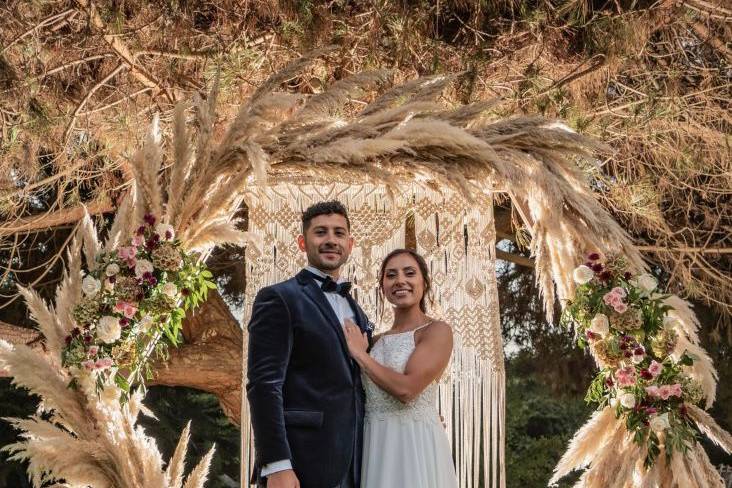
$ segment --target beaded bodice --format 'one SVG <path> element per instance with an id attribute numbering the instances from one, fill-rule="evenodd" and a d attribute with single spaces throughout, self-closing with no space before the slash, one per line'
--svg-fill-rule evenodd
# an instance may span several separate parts
<path id="1" fill-rule="evenodd" d="M 366 420 L 380 420 L 388 418 L 396 418 L 419 421 L 440 422 L 436 406 L 438 386 L 436 382 L 431 383 L 417 398 L 407 404 L 403 403 L 376 385 L 368 376 L 364 374 L 364 387 L 366 395 Z M 408 361 L 415 348 L 414 334 L 417 329 L 397 334 L 385 334 L 377 341 L 370 352 L 371 357 L 381 364 L 395 371 L 402 373 L 404 372 Z"/>

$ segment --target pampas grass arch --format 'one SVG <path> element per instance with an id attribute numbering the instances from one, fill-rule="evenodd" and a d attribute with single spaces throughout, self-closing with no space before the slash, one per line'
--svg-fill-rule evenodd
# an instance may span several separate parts
<path id="1" fill-rule="evenodd" d="M 174 113 L 171 167 L 162 170 L 163 148 L 155 130 L 133 160 L 136 184 L 120 208 L 106 246 L 94 243 L 91 232 L 86 232 L 85 251 L 114 247 L 138 225 L 145 211 L 153 211 L 172 224 L 186 249 L 200 251 L 203 257 L 216 244 L 249 242 L 249 236 L 237 229 L 233 217 L 248 187 L 265 182 L 268 174 L 310 174 L 337 179 L 344 170 L 372 183 L 393 189 L 418 179 L 433 188 L 445 187 L 474 203 L 492 191 L 506 192 L 531 233 L 531 248 L 548 319 L 552 318 L 555 299 L 570 300 L 575 290 L 572 273 L 587 251 L 624 255 L 635 272 L 647 269 L 626 232 L 613 220 L 596 199 L 577 161 L 594 164 L 596 152 L 605 150 L 601 144 L 566 129 L 562 124 L 536 117 L 496 119 L 487 115 L 496 100 L 447 108 L 439 96 L 453 80 L 452 76 L 429 76 L 392 86 L 389 72 L 366 72 L 335 82 L 322 93 L 306 96 L 278 91 L 285 82 L 292 79 L 329 52 L 324 50 L 302 57 L 273 75 L 242 105 L 237 116 L 220 140 L 214 137 L 217 88 L 194 104 L 198 129 L 194 137 L 186 128 L 186 106 L 180 104 Z M 162 475 L 162 460 L 149 448 L 151 440 L 138 436 L 133 420 L 140 409 L 135 399 L 125 413 L 127 449 L 117 451 L 117 457 L 98 457 L 105 439 L 87 436 L 92 423 L 87 403 L 77 404 L 65 387 L 57 359 L 39 360 L 23 348 L 1 344 L 0 365 L 12 370 L 16 381 L 43 395 L 45 407 L 59 413 L 50 423 L 37 418 L 15 421 L 24 432 L 24 441 L 12 447 L 22 457 L 30 458 L 36 487 L 44 479 L 78 476 L 76 486 L 177 486 L 182 471 L 171 467 Z M 660 461 L 650 472 L 642 469 L 642 454 L 626 435 L 624 424 L 606 410 L 596 413 L 577 434 L 556 469 L 553 483 L 574 469 L 587 467 L 579 486 L 591 487 L 678 486 L 721 486 L 721 480 L 698 443 L 684 459 L 676 455 L 668 466 Z M 79 294 L 81 245 L 77 242 L 70 250 L 71 269 L 59 293 L 55 310 L 26 290 L 26 298 L 53 352 L 69 327 L 68 310 Z M 698 344 L 698 324 L 688 304 L 677 297 L 670 299 L 680 318 L 677 332 L 690 352 L 699 357 L 690 373 L 703 384 L 707 409 L 713 404 L 717 377 L 710 358 Z M 691 412 L 703 432 L 730 452 L 732 439 L 702 410 Z M 43 447 L 45 440 L 60 436 L 58 425 L 64 425 L 63 434 L 85 448 L 73 451 L 79 460 L 67 459 Z M 129 481 L 126 465 L 143 455 L 148 455 L 157 481 Z M 356 112 L 346 107 L 359 93 L 376 92 L 372 101 Z M 499 458 L 487 460 L 500 475 L 491 479 L 492 486 L 506 486 Z M 103 428 L 117 422 L 94 414 Z M 478 486 L 471 477 L 462 480 L 462 486 Z M 83 476 L 68 466 L 84 466 Z"/>

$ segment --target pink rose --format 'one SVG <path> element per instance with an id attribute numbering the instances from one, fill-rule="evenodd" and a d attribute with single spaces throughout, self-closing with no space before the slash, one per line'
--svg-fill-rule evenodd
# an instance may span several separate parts
<path id="1" fill-rule="evenodd" d="M 139 235 L 135 235 L 132 239 L 132 242 L 133 246 L 138 247 L 145 243 L 144 237 Z"/>
<path id="2" fill-rule="evenodd" d="M 654 360 L 649 364 L 648 371 L 652 374 L 654 378 L 658 376 L 662 371 L 663 369 L 663 365 Z"/>
<path id="3" fill-rule="evenodd" d="M 133 304 L 128 302 L 120 301 L 115 306 L 115 311 L 122 313 L 125 317 L 129 319 L 133 318 L 137 311 L 137 307 Z"/>
<path id="4" fill-rule="evenodd" d="M 98 369 L 106 369 L 112 366 L 113 365 L 113 361 L 111 358 L 107 357 L 108 358 L 102 358 L 98 359 L 95 363 L 95 367 Z"/>
<path id="5" fill-rule="evenodd" d="M 95 367 L 95 361 L 91 360 L 85 360 L 87 361 L 83 361 L 81 364 L 86 370 L 90 371 L 94 369 Z"/>
<path id="6" fill-rule="evenodd" d="M 635 367 L 630 366 L 618 369 L 615 374 L 617 380 L 620 387 L 629 387 L 635 385 L 636 378 Z"/>
<path id="7" fill-rule="evenodd" d="M 646 393 L 653 398 L 659 398 L 660 395 L 658 386 L 654 385 L 653 385 L 645 387 L 645 389 Z"/>
<path id="8" fill-rule="evenodd" d="M 617 295 L 611 291 L 607 293 L 603 296 L 603 300 L 606 305 L 611 305 L 616 299 Z"/>
<path id="9" fill-rule="evenodd" d="M 659 389 L 659 395 L 661 399 L 666 400 L 672 395 L 672 390 L 670 386 L 668 385 L 662 385 Z"/>
<path id="10" fill-rule="evenodd" d="M 94 345 L 89 347 L 88 352 L 89 356 L 95 356 L 98 354 L 99 348 L 98 346 Z"/>
<path id="11" fill-rule="evenodd" d="M 680 397 L 682 396 L 682 392 L 681 385 L 678 383 L 671 385 L 670 390 L 671 388 L 671 395 L 674 396 Z"/>
<path id="12" fill-rule="evenodd" d="M 613 293 L 622 298 L 626 297 L 627 295 L 627 293 L 625 289 L 621 287 L 614 287 L 611 291 L 611 293 Z"/>
<path id="13" fill-rule="evenodd" d="M 137 250 L 135 247 L 127 247 L 121 246 L 123 247 L 118 248 L 118 255 L 120 259 L 128 261 L 135 258 Z"/>
<path id="14" fill-rule="evenodd" d="M 618 304 L 614 304 L 613 307 L 616 312 L 621 314 L 626 312 L 628 308 L 626 304 L 622 303 L 616 303 Z"/>

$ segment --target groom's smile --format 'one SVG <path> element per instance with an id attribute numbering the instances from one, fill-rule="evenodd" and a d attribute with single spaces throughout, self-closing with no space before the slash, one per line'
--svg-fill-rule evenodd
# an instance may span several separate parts
<path id="1" fill-rule="evenodd" d="M 298 240 L 299 248 L 307 254 L 309 264 L 337 278 L 340 268 L 347 260 L 350 255 L 354 242 L 353 238 L 350 233 L 349 224 L 344 216 L 337 214 L 328 214 L 315 216 Z"/>

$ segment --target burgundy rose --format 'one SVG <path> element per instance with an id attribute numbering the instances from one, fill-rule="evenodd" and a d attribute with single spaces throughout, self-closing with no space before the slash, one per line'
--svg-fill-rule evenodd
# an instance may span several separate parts
<path id="1" fill-rule="evenodd" d="M 142 226 L 138 227 L 137 232 L 136 230 L 137 235 L 143 235 L 145 231 L 145 226 Z"/>
<path id="2" fill-rule="evenodd" d="M 124 317 L 119 320 L 120 327 L 127 327 L 129 324 L 129 319 L 128 319 L 125 317 Z"/>
<path id="3" fill-rule="evenodd" d="M 626 271 L 623 276 L 624 276 L 625 280 L 629 280 L 632 276 L 632 274 L 631 273 Z"/>
<path id="4" fill-rule="evenodd" d="M 74 338 L 80 335 L 80 331 L 78 328 L 74 328 L 71 332 L 71 337 Z"/>
<path id="5" fill-rule="evenodd" d="M 182 296 L 186 296 L 185 297 L 189 296 L 191 292 L 190 291 L 188 288 L 182 288 L 181 291 Z"/>
<path id="6" fill-rule="evenodd" d="M 596 261 L 600 259 L 600 257 L 599 253 L 593 252 L 588 255 L 588 259 L 591 261 Z"/>
<path id="7" fill-rule="evenodd" d="M 641 347 L 639 346 L 634 349 L 634 354 L 637 355 L 643 355 L 645 354 L 645 350 Z"/>
<path id="8" fill-rule="evenodd" d="M 113 284 L 116 283 L 116 276 L 112 276 L 108 277 L 108 279 L 109 283 Z"/>
<path id="9" fill-rule="evenodd" d="M 172 232 L 169 230 L 168 229 L 165 233 L 165 239 L 167 240 L 171 240 L 173 236 Z"/>
<path id="10" fill-rule="evenodd" d="M 65 338 L 65 342 L 67 346 L 68 345 L 70 344 L 72 340 L 72 336 L 71 335 L 67 335 Z"/>
<path id="11" fill-rule="evenodd" d="M 149 226 L 153 226 L 155 224 L 156 220 L 155 216 L 154 216 L 151 214 L 145 214 L 144 219 L 145 223 L 149 225 Z"/>
<path id="12" fill-rule="evenodd" d="M 612 277 L 612 274 L 608 271 L 606 270 L 601 273 L 598 276 L 601 281 L 605 281 L 605 282 L 609 281 Z"/>
<path id="13" fill-rule="evenodd" d="M 605 381 L 605 385 L 609 388 L 611 388 L 614 386 L 614 382 L 611 377 L 607 377 Z"/>
<path id="14" fill-rule="evenodd" d="M 648 380 L 654 379 L 653 378 L 653 376 L 648 370 L 644 369 L 642 371 L 641 369 L 640 375 L 643 379 Z"/>
<path id="15" fill-rule="evenodd" d="M 93 338 L 92 337 L 91 335 L 85 335 L 84 337 L 84 341 L 86 344 L 90 344 L 91 343 Z"/>
<path id="16" fill-rule="evenodd" d="M 592 270 L 596 273 L 600 273 L 602 270 L 603 272 L 604 266 L 600 263 L 596 263 L 591 266 Z"/>
<path id="17" fill-rule="evenodd" d="M 625 350 L 624 357 L 627 358 L 631 358 L 633 355 L 634 354 L 630 351 Z"/>

